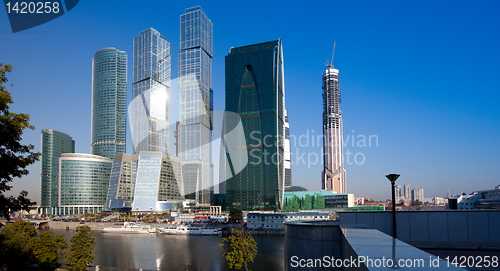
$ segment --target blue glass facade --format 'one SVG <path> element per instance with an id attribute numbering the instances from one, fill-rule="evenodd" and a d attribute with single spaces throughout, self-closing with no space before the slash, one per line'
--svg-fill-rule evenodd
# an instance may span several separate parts
<path id="1" fill-rule="evenodd" d="M 284 177 L 285 173 L 284 166 L 285 117 L 284 96 L 283 60 L 281 40 L 268 42 L 240 47 L 231 49 L 225 60 L 226 89 L 225 104 L 226 111 L 235 112 L 240 116 L 246 138 L 240 138 L 238 149 L 248 150 L 245 152 L 239 152 L 232 155 L 226 166 L 226 172 L 231 172 L 234 164 L 248 163 L 242 171 L 230 177 L 226 182 L 226 204 L 228 208 L 236 208 L 244 210 L 279 210 L 283 208 Z M 226 121 L 224 129 L 230 132 L 232 123 Z"/>
<path id="2" fill-rule="evenodd" d="M 180 109 L 180 124 L 178 130 L 179 141 L 178 152 L 182 160 L 185 195 L 186 199 L 193 199 L 203 206 L 209 206 L 213 192 L 213 169 L 210 144 L 212 140 L 212 122 L 210 114 L 213 110 L 212 69 L 213 43 L 213 25 L 200 6 L 185 9 L 185 13 L 180 16 L 180 36 L 179 69 Z"/>
<path id="3" fill-rule="evenodd" d="M 58 214 L 69 214 L 78 213 L 93 212 L 100 211 L 104 206 L 108 190 L 110 172 L 112 165 L 112 160 L 107 158 L 94 155 L 84 154 L 63 154 L 59 159 L 59 192 L 58 205 L 59 209 Z"/>
<path id="4" fill-rule="evenodd" d="M 92 101 L 91 134 L 91 149 L 92 154 L 112 159 L 116 154 L 125 153 L 126 143 L 126 95 L 127 73 L 127 56 L 125 52 L 112 48 L 105 48 L 100 50 L 94 55 L 92 63 Z"/>
<path id="5" fill-rule="evenodd" d="M 133 204 L 132 211 L 165 211 L 171 209 L 176 210 L 181 208 L 183 199 L 183 187 L 180 158 L 165 153 L 157 152 L 140 152 L 139 157 Z"/>
<path id="6" fill-rule="evenodd" d="M 115 156 L 113 162 L 111 170 L 109 185 L 105 206 L 105 209 L 110 210 L 114 209 L 131 208 L 133 202 L 137 170 L 137 166 L 139 155 L 120 154 Z"/>
<path id="7" fill-rule="evenodd" d="M 40 191 L 41 206 L 43 213 L 53 213 L 52 209 L 58 205 L 59 185 L 59 158 L 64 153 L 73 153 L 75 150 L 75 141 L 67 134 L 57 131 L 49 129 L 43 129 L 41 135 L 41 154 L 42 152 L 40 167 L 41 176 Z"/>
<path id="8" fill-rule="evenodd" d="M 170 125 L 169 120 L 169 97 L 171 74 L 171 46 L 157 30 L 150 28 L 140 32 L 140 35 L 134 39 L 132 97 L 132 101 L 129 108 L 130 124 L 133 143 L 133 153 L 137 154 L 141 151 L 150 151 L 169 152 Z"/>

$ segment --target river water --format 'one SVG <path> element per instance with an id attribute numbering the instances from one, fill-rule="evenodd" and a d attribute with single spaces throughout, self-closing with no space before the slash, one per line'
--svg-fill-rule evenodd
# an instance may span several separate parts
<path id="1" fill-rule="evenodd" d="M 223 271 L 230 270 L 222 255 L 224 250 L 218 245 L 222 240 L 222 236 L 195 236 L 148 234 L 118 234 L 97 232 L 95 240 L 96 246 L 94 253 L 94 264 L 103 267 L 113 267 L 134 269 L 155 270 L 219 270 Z M 254 236 L 257 246 L 258 252 L 254 262 L 249 264 L 249 269 L 256 270 L 283 270 L 284 252 L 284 238 L 280 236 Z M 58 234 L 64 233 L 68 241 L 75 232 L 62 230 L 53 230 Z"/>

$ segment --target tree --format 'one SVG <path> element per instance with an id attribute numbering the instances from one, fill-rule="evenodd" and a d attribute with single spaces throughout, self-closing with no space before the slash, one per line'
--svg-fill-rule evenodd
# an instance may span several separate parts
<path id="1" fill-rule="evenodd" d="M 0 249 L 0 269 L 15 270 L 21 270 L 28 267 L 34 263 L 33 252 L 32 254 L 34 239 L 37 235 L 34 227 L 29 224 L 31 223 L 20 220 L 16 220 L 13 224 L 9 224 L 4 227 L 0 233 L 0 240 L 1 244 Z"/>
<path id="2" fill-rule="evenodd" d="M 220 247 L 226 246 L 226 250 L 223 254 L 227 261 L 230 268 L 241 269 L 242 266 L 244 266 L 246 271 L 248 271 L 248 263 L 253 262 L 254 259 L 257 253 L 257 245 L 255 241 L 248 231 L 247 231 L 242 227 L 239 229 L 233 229 L 232 233 L 229 237 L 221 239 L 224 242 L 219 244 Z"/>
<path id="3" fill-rule="evenodd" d="M 41 268 L 49 269 L 53 266 L 58 267 L 61 265 L 61 260 L 66 253 L 66 248 L 68 248 L 68 244 L 64 235 L 62 234 L 54 234 L 53 231 L 47 231 L 39 234 L 34 243 L 33 248 L 33 254 L 38 264 Z"/>
<path id="4" fill-rule="evenodd" d="M 234 209 L 231 209 L 229 216 L 229 223 L 242 223 L 243 221 L 243 215 L 241 210 L 233 208 Z"/>
<path id="5" fill-rule="evenodd" d="M 16 198 L 12 196 L 6 197 L 3 193 L 13 188 L 7 184 L 15 178 L 19 178 L 28 174 L 27 167 L 39 159 L 40 153 L 33 152 L 34 146 L 30 144 L 26 145 L 21 144 L 21 136 L 26 128 L 34 131 L 35 127 L 29 124 L 29 115 L 20 113 L 11 113 L 8 106 L 13 103 L 11 95 L 3 84 L 7 82 L 6 73 L 12 71 L 12 66 L 0 64 L 0 217 L 4 217 L 9 218 L 10 211 L 29 210 L 28 206 L 35 203 L 26 198 L 28 193 L 24 191 Z"/>
<path id="6" fill-rule="evenodd" d="M 95 247 L 95 243 L 94 238 L 96 233 L 87 226 L 80 226 L 76 228 L 76 233 L 70 240 L 70 250 L 68 254 L 66 259 L 66 263 L 71 271 L 82 271 L 89 267 L 94 260 L 93 251 Z"/>

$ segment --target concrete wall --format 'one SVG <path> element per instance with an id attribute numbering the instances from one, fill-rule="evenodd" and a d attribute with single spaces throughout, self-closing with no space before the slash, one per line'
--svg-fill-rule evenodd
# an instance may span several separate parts
<path id="1" fill-rule="evenodd" d="M 318 222 L 320 221 L 312 222 L 288 221 L 290 222 L 285 222 L 285 249 L 284 256 L 285 270 L 304 270 L 297 266 L 296 262 L 302 259 L 321 259 L 325 256 L 341 259 L 341 235 L 340 228 L 337 222 L 330 221 Z M 324 268 L 315 268 L 309 270 L 342 270 L 340 269 Z"/>
<path id="2" fill-rule="evenodd" d="M 427 244 L 454 245 L 479 245 L 500 246 L 500 231 L 497 230 L 500 226 L 500 211 L 490 210 L 471 210 L 467 211 L 397 211 L 396 215 L 397 231 L 397 238 L 403 241 L 423 245 Z M 339 212 L 340 226 L 354 225 L 379 230 L 389 235 L 392 235 L 392 213 L 388 211 L 368 212 Z"/>

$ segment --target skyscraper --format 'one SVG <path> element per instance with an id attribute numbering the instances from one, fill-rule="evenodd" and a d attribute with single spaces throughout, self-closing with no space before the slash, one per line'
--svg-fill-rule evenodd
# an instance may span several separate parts
<path id="1" fill-rule="evenodd" d="M 178 153 L 182 160 L 182 169 L 183 173 L 185 197 L 196 201 L 202 206 L 210 205 L 213 188 L 213 169 L 211 152 L 212 128 L 211 112 L 213 111 L 212 70 L 213 42 L 213 25 L 200 6 L 185 9 L 185 13 L 180 16 L 179 79 L 178 83 L 180 92 L 180 122 L 178 128 Z"/>
<path id="2" fill-rule="evenodd" d="M 64 153 L 74 153 L 75 149 L 75 142 L 69 135 L 55 130 L 47 129 L 43 129 L 41 135 L 41 151 L 42 155 L 40 164 L 41 170 L 40 169 L 41 175 L 40 194 L 42 213 L 47 214 L 54 214 L 55 210 L 54 208 L 58 206 L 59 186 L 59 158 Z"/>
<path id="3" fill-rule="evenodd" d="M 346 193 L 346 173 L 344 168 L 342 128 L 342 115 L 339 107 L 341 100 L 339 86 L 339 70 L 334 69 L 333 65 L 328 65 L 322 74 L 323 90 L 323 131 L 324 169 L 322 173 L 322 190 L 331 190 L 337 193 Z"/>
<path id="4" fill-rule="evenodd" d="M 285 138 L 284 145 L 285 143 L 284 156 L 285 178 L 285 185 L 286 187 L 290 187 L 292 186 L 292 182 L 291 161 L 291 156 L 290 135 L 290 127 L 288 119 L 288 112 L 286 108 L 285 109 Z"/>
<path id="5" fill-rule="evenodd" d="M 242 160 L 248 159 L 248 163 L 244 169 L 237 174 L 230 174 L 226 182 L 226 204 L 228 208 L 236 208 L 244 210 L 283 210 L 284 186 L 284 154 L 285 120 L 283 65 L 282 43 L 280 38 L 279 40 L 250 45 L 231 49 L 225 60 L 226 94 L 225 105 L 226 111 L 236 112 L 241 119 L 244 131 L 244 137 L 239 138 L 240 143 L 236 144 L 238 150 L 246 150 L 230 157 L 230 152 L 226 152 L 227 160 L 225 164 L 227 174 L 234 172 L 233 164 L 237 163 Z M 230 131 L 232 123 L 226 121 L 224 130 Z"/>
<path id="6" fill-rule="evenodd" d="M 105 48 L 98 51 L 94 56 L 92 62 L 92 106 L 91 129 L 91 148 L 92 154 L 112 159 L 116 154 L 125 153 L 126 145 L 126 100 L 127 68 L 127 56 L 125 52 L 112 48 Z"/>
<path id="7" fill-rule="evenodd" d="M 133 71 L 132 94 L 132 100 L 129 108 L 131 133 L 133 142 L 133 153 L 138 154 L 142 151 L 168 152 L 170 132 L 169 125 L 169 97 L 171 74 L 171 46 L 157 30 L 150 28 L 140 32 L 140 35 L 134 38 L 133 51 Z"/>

